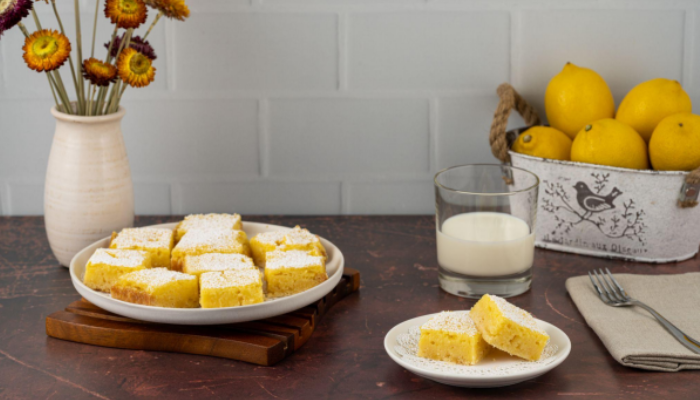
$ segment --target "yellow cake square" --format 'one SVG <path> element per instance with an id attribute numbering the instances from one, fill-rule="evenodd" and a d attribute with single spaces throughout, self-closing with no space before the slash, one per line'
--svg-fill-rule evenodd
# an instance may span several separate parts
<path id="1" fill-rule="evenodd" d="M 264 301 L 263 287 L 260 273 L 258 269 L 246 269 L 228 270 L 220 272 L 207 272 L 200 275 L 200 303 L 203 308 L 210 308 L 233 307 L 260 303 Z"/>
<path id="2" fill-rule="evenodd" d="M 289 231 L 274 231 L 261 233 L 253 237 L 250 242 L 255 263 L 259 266 L 264 267 L 266 262 L 266 254 L 272 251 L 277 250 L 287 251 L 290 250 L 297 250 L 306 251 L 313 255 L 326 257 L 326 251 L 319 238 L 305 229 L 298 226 Z"/>
<path id="3" fill-rule="evenodd" d="M 170 264 L 171 251 L 173 248 L 173 242 L 174 238 L 173 231 L 169 229 L 153 228 L 125 228 L 112 240 L 109 247 L 113 249 L 121 249 L 140 250 L 148 252 L 151 256 L 152 267 L 156 268 L 160 267 L 169 268 Z"/>
<path id="4" fill-rule="evenodd" d="M 297 226 L 293 229 L 285 233 L 282 243 L 282 247 L 285 251 L 294 250 L 301 250 L 309 252 L 313 255 L 326 257 L 326 251 L 319 238 L 317 235 L 311 233 L 306 229 L 301 228 L 300 226 Z"/>
<path id="5" fill-rule="evenodd" d="M 469 314 L 486 342 L 495 347 L 510 354 L 532 361 L 539 360 L 549 339 L 548 333 L 538 327 L 536 321 L 530 313 L 516 306 L 497 296 L 485 294 L 472 308 Z"/>
<path id="6" fill-rule="evenodd" d="M 266 255 L 267 253 L 275 250 L 281 245 L 285 235 L 283 231 L 271 231 L 267 232 L 261 233 L 251 238 L 250 243 L 253 258 L 256 264 L 261 267 L 265 267 Z"/>
<path id="7" fill-rule="evenodd" d="M 183 272 L 189 274 L 197 276 L 207 272 L 220 272 L 230 270 L 252 270 L 259 271 L 249 256 L 242 254 L 232 254 L 208 253 L 206 254 L 191 256 L 185 256 L 183 263 Z"/>
<path id="8" fill-rule="evenodd" d="M 418 356 L 434 360 L 450 362 L 465 365 L 474 365 L 484 358 L 492 348 L 484 340 L 467 312 L 452 312 L 446 311 L 433 317 L 421 326 L 421 334 L 419 342 Z"/>
<path id="9" fill-rule="evenodd" d="M 267 291 L 268 297 L 279 297 L 292 295 L 306 290 L 318 285 L 328 279 L 325 268 L 325 258 L 321 256 L 314 256 L 305 251 L 294 250 L 286 251 L 276 250 L 268 253 L 264 273 L 267 284 Z"/>
<path id="10" fill-rule="evenodd" d="M 175 243 L 179 242 L 186 233 L 191 229 L 208 228 L 221 228 L 235 230 L 241 230 L 242 228 L 241 216 L 238 214 L 221 214 L 212 213 L 208 214 L 194 214 L 186 216 L 175 228 Z"/>
<path id="11" fill-rule="evenodd" d="M 128 250 L 99 248 L 93 254 L 88 261 L 85 270 L 83 281 L 85 285 L 93 289 L 105 292 L 110 292 L 111 287 L 121 275 L 132 272 L 144 269 L 151 268 L 151 258 L 148 252 L 137 250 Z"/>
<path id="12" fill-rule="evenodd" d="M 185 235 L 182 238 L 174 248 L 172 252 L 171 269 L 177 271 L 182 271 L 184 257 L 189 256 L 211 253 L 235 253 L 250 256 L 251 252 L 247 236 L 244 231 L 216 228 L 192 229 Z"/>
<path id="13" fill-rule="evenodd" d="M 119 300 L 140 304 L 159 307 L 182 308 L 195 308 L 199 306 L 198 281 L 196 276 L 173 271 L 163 268 L 151 268 L 122 275 L 112 287 L 111 292 L 112 297 Z"/>

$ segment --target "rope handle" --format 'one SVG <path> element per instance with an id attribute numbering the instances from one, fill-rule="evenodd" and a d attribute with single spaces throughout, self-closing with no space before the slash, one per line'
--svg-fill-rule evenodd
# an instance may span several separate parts
<path id="1" fill-rule="evenodd" d="M 509 149 L 508 139 L 506 133 L 509 116 L 512 109 L 516 109 L 528 126 L 538 125 L 541 123 L 538 115 L 534 108 L 523 98 L 519 95 L 511 85 L 507 83 L 502 83 L 497 89 L 497 93 L 500 99 L 492 123 L 489 136 L 489 140 L 492 152 L 495 157 L 505 164 L 509 164 L 511 160 L 508 153 Z"/>

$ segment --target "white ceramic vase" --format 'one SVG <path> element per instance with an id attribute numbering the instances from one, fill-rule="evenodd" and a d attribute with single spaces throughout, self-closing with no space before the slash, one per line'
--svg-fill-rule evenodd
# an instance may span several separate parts
<path id="1" fill-rule="evenodd" d="M 54 108 L 50 111 L 56 119 L 56 129 L 49 158 L 45 186 L 44 208 L 46 229 L 51 249 L 61 265 L 68 266 L 73 256 L 86 246 L 123 228 L 133 226 L 134 212 L 133 185 L 120 123 L 126 112 L 121 106 L 118 112 L 103 116 L 87 117 L 64 114 Z"/>

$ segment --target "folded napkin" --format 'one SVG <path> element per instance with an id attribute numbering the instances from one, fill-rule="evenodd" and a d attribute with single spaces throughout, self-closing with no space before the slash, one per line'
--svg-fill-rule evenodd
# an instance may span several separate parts
<path id="1" fill-rule="evenodd" d="M 659 371 L 673 372 L 685 369 L 700 369 L 700 354 L 693 353 L 681 344 L 652 316 L 640 307 L 609 307 L 602 302 L 590 281 L 589 276 L 570 277 L 566 282 L 566 287 L 571 297 L 588 324 L 596 333 L 614 358 L 624 366 Z M 619 283 L 624 287 L 628 295 L 650 306 L 688 335 L 700 341 L 700 272 L 672 275 L 651 275 L 613 274 Z"/>

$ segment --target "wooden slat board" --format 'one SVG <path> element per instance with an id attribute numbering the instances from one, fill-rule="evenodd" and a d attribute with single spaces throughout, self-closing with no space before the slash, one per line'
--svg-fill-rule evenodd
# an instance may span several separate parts
<path id="1" fill-rule="evenodd" d="M 60 339 L 105 347 L 174 352 L 214 356 L 238 360 L 268 366 L 273 365 L 292 354 L 310 338 L 319 321 L 332 306 L 340 300 L 359 289 L 360 276 L 358 271 L 346 267 L 342 279 L 333 291 L 323 298 L 313 304 L 296 311 L 280 316 L 258 321 L 234 324 L 209 326 L 185 326 L 150 323 L 126 318 L 101 309 L 83 299 L 72 303 L 62 311 L 54 312 L 46 318 L 46 331 L 49 336 Z"/>

